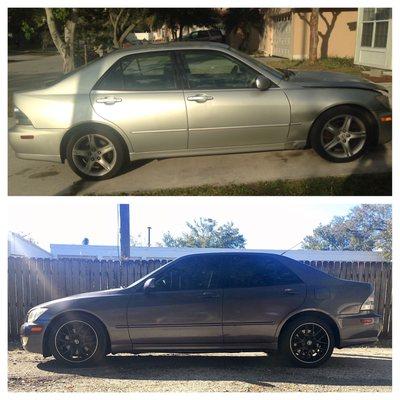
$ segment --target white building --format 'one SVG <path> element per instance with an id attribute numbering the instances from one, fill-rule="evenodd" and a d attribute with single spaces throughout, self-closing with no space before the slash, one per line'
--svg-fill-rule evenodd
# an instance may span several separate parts
<path id="1" fill-rule="evenodd" d="M 357 32 L 356 40 L 355 63 L 361 65 L 379 69 L 392 70 L 392 8 L 360 8 L 358 13 Z"/>
<path id="2" fill-rule="evenodd" d="M 159 247 L 131 247 L 131 259 L 160 259 L 171 260 L 184 255 L 196 253 L 229 251 L 232 252 L 240 251 L 253 252 L 261 252 L 279 254 L 285 252 L 284 255 L 293 259 L 303 261 L 339 261 L 377 262 L 384 261 L 381 252 L 363 251 L 328 251 L 306 250 L 292 250 L 288 251 L 282 250 L 269 250 L 265 249 L 259 250 L 244 250 L 212 248 L 181 248 Z M 56 258 L 75 258 L 98 259 L 119 259 L 118 246 L 84 245 L 56 244 L 50 244 L 52 256 Z"/>
<path id="3" fill-rule="evenodd" d="M 51 254 L 34 243 L 19 234 L 12 232 L 8 232 L 8 256 L 20 257 L 39 258 L 51 258 L 52 256 Z"/>

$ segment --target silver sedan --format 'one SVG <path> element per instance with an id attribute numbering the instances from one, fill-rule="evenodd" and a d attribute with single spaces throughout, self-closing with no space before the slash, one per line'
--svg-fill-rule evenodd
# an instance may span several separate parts
<path id="1" fill-rule="evenodd" d="M 354 160 L 364 154 L 371 146 L 391 140 L 392 116 L 387 92 L 385 88 L 351 75 L 323 72 L 300 72 L 273 69 L 254 59 L 223 44 L 191 42 L 144 46 L 114 52 L 65 76 L 45 89 L 16 93 L 14 97 L 16 125 L 9 131 L 9 140 L 18 158 L 59 162 L 67 160 L 71 168 L 83 178 L 99 180 L 116 176 L 128 162 L 137 159 L 289 149 L 300 149 L 312 146 L 319 155 L 332 162 L 346 162 Z"/>

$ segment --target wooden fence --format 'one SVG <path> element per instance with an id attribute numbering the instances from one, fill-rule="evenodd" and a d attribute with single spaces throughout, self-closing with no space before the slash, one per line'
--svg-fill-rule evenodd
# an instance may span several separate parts
<path id="1" fill-rule="evenodd" d="M 115 288 L 128 285 L 164 264 L 167 260 L 155 260 L 141 261 L 135 260 L 123 262 L 108 260 L 62 259 L 39 259 L 10 257 L 8 265 L 8 331 L 9 339 L 17 339 L 19 334 L 19 327 L 23 322 L 28 310 L 38 304 L 78 293 Z M 384 327 L 382 337 L 391 337 L 391 321 L 392 309 L 391 290 L 392 284 L 391 263 L 371 262 L 328 262 L 314 261 L 305 263 L 334 276 L 346 279 L 372 283 L 375 288 L 375 310 L 383 316 Z"/>

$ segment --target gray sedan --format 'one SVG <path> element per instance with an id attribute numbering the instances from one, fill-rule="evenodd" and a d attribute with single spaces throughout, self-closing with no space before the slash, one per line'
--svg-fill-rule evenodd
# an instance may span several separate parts
<path id="1" fill-rule="evenodd" d="M 253 58 L 222 44 L 188 42 L 146 46 L 114 52 L 72 73 L 45 89 L 16 93 L 14 97 L 16 124 L 9 132 L 9 140 L 19 158 L 63 162 L 67 160 L 72 169 L 83 178 L 99 180 L 116 176 L 129 160 L 193 155 L 307 148 L 311 145 L 323 158 L 335 162 L 348 162 L 360 157 L 369 147 L 391 140 L 391 111 L 387 92 L 384 88 L 365 80 L 350 75 L 324 72 L 297 72 L 270 68 Z"/>
<path id="2" fill-rule="evenodd" d="M 380 316 L 374 312 L 374 293 L 371 284 L 337 279 L 306 265 L 285 257 L 265 253 L 221 252 L 184 256 L 165 265 L 125 288 L 76 295 L 42 304 L 30 310 L 21 329 L 22 344 L 26 350 L 42 354 L 46 357 L 52 355 L 60 362 L 73 366 L 97 363 L 108 353 L 187 352 L 201 352 L 278 351 L 284 360 L 301 367 L 316 367 L 329 359 L 334 347 L 343 347 L 376 341 L 382 327 Z"/>

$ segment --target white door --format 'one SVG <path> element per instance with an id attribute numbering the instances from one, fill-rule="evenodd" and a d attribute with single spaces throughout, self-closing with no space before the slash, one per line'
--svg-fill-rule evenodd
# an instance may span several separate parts
<path id="1" fill-rule="evenodd" d="M 390 8 L 359 8 L 357 35 L 357 39 L 355 55 L 355 64 L 384 69 L 391 69 L 391 27 L 392 17 Z"/>
<path id="2" fill-rule="evenodd" d="M 272 55 L 275 56 L 287 58 L 291 58 L 291 36 L 292 26 L 291 13 L 286 15 L 277 17 L 274 19 L 273 32 L 273 38 Z"/>

